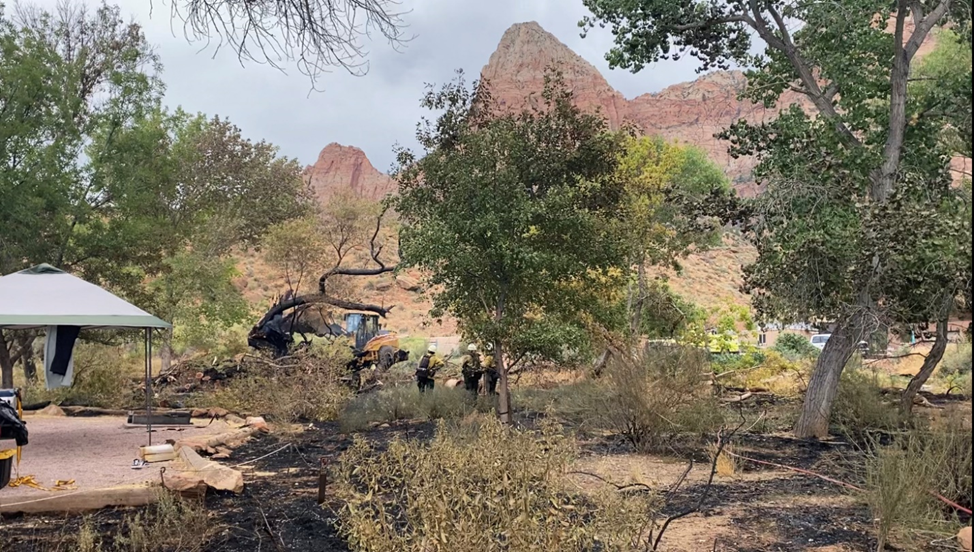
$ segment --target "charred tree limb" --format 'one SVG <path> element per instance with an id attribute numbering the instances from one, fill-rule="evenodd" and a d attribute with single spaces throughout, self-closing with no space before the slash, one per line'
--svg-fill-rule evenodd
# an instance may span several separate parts
<path id="1" fill-rule="evenodd" d="M 279 315 L 283 315 L 286 311 L 304 306 L 309 306 L 319 304 L 325 304 L 347 310 L 357 310 L 375 313 L 383 317 L 387 316 L 394 306 L 386 307 L 365 303 L 343 300 L 320 294 L 311 294 L 280 301 L 268 310 L 255 326 L 260 327 L 265 325 Z"/>
<path id="2" fill-rule="evenodd" d="M 342 266 L 345 252 L 338 248 L 338 260 L 335 266 L 327 272 L 321 275 L 318 282 L 319 293 L 326 296 L 327 280 L 333 276 L 376 276 L 395 271 L 398 265 L 387 266 L 380 257 L 384 246 L 377 243 L 383 219 L 389 207 L 385 205 L 376 219 L 376 224 L 369 243 L 370 258 L 378 266 L 372 267 L 346 267 Z M 374 312 L 379 312 L 369 309 L 359 309 Z"/>

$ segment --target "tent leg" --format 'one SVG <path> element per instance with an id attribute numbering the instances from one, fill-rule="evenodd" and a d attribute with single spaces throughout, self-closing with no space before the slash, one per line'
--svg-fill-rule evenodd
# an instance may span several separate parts
<path id="1" fill-rule="evenodd" d="M 148 445 L 152 446 L 151 404 L 152 392 L 151 383 L 151 361 L 152 357 L 151 348 L 151 328 L 145 328 L 145 364 L 146 398 L 146 418 L 148 437 Z"/>

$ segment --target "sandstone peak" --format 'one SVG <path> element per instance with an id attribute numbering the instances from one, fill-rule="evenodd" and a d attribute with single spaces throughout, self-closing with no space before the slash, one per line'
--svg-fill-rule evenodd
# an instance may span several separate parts
<path id="1" fill-rule="evenodd" d="M 614 127 L 623 122 L 620 108 L 625 102 L 625 98 L 611 87 L 596 68 L 535 22 L 513 24 L 503 35 L 495 51 L 481 73 L 481 78 L 489 83 L 491 92 L 500 107 L 519 109 L 538 101 L 540 94 L 543 90 L 545 74 L 549 68 L 555 68 L 561 72 L 567 86 L 572 90 L 579 101 L 600 109 Z"/>
<path id="2" fill-rule="evenodd" d="M 313 191 L 320 202 L 326 202 L 338 191 L 349 190 L 361 197 L 377 201 L 396 190 L 396 182 L 390 176 L 375 169 L 367 157 L 364 151 L 356 147 L 332 143 L 322 149 L 315 164 L 305 168 L 303 175 L 305 181 Z"/>

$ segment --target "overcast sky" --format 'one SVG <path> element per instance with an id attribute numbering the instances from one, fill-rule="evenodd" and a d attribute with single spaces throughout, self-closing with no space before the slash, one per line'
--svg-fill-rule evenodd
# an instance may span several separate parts
<path id="1" fill-rule="evenodd" d="M 382 42 L 370 46 L 370 70 L 365 77 L 354 77 L 339 69 L 322 76 L 318 84 L 323 91 L 310 91 L 311 82 L 291 65 L 286 74 L 271 67 L 249 63 L 242 67 L 231 51 L 221 51 L 214 59 L 212 47 L 201 52 L 202 44 L 189 44 L 183 35 L 181 21 L 170 21 L 169 0 L 114 0 L 143 26 L 149 41 L 155 45 L 163 63 L 167 106 L 230 118 L 250 139 L 265 139 L 279 147 L 284 155 L 296 158 L 303 164 L 312 164 L 323 147 L 332 142 L 361 147 L 379 171 L 388 171 L 393 160 L 392 147 L 396 142 L 412 147 L 415 124 L 424 113 L 417 104 L 427 82 L 442 83 L 451 79 L 455 69 L 462 68 L 470 75 L 478 75 L 504 32 L 511 24 L 534 20 L 598 68 L 612 85 L 629 98 L 695 77 L 693 61 L 662 62 L 635 75 L 623 70 L 610 71 L 603 57 L 612 42 L 608 31 L 596 29 L 583 41 L 576 23 L 587 13 L 581 0 L 403 0 L 408 34 L 415 37 L 400 53 Z M 57 0 L 32 0 L 38 5 L 51 7 Z"/>

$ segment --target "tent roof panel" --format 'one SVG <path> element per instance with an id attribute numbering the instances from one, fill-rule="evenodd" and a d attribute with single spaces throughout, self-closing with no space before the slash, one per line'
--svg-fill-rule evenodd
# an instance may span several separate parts
<path id="1" fill-rule="evenodd" d="M 20 329 L 33 328 L 55 325 L 71 325 L 89 328 L 171 328 L 170 324 L 127 302 L 102 288 L 48 265 L 39 265 L 26 270 L 0 277 L 0 327 Z"/>

